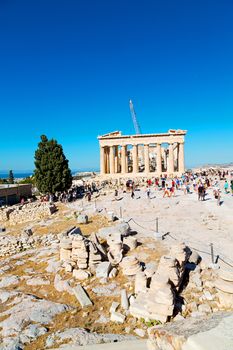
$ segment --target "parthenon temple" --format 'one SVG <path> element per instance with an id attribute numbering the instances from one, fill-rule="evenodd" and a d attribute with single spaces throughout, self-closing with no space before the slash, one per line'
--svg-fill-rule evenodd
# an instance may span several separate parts
<path id="1" fill-rule="evenodd" d="M 151 134 L 122 135 L 121 131 L 112 132 L 98 137 L 100 148 L 100 172 L 102 176 L 115 178 L 145 176 L 145 177 L 154 176 L 158 177 L 166 174 L 170 176 L 179 176 L 183 174 L 185 170 L 184 155 L 184 139 L 187 131 L 183 130 L 170 130 L 167 133 Z"/>

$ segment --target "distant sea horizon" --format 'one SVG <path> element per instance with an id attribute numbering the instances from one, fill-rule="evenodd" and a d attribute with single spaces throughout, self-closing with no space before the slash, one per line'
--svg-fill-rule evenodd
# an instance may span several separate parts
<path id="1" fill-rule="evenodd" d="M 24 179 L 24 178 L 32 176 L 34 171 L 14 171 L 13 169 L 13 174 L 15 179 Z M 97 172 L 100 170 L 92 169 L 79 169 L 77 170 L 72 170 L 72 175 L 75 175 L 76 173 L 89 172 Z M 3 171 L 5 170 L 1 171 L 0 172 L 0 179 L 7 179 L 9 176 L 9 171 Z"/>
<path id="2" fill-rule="evenodd" d="M 186 165 L 186 169 L 202 168 L 214 166 L 213 167 L 219 166 L 220 167 L 230 166 L 233 166 L 233 162 L 228 162 L 230 163 L 214 163 L 191 166 Z M 34 170 L 21 170 L 23 171 L 17 170 L 13 170 L 13 174 L 15 179 L 21 179 L 32 176 L 33 174 Z M 87 168 L 85 169 L 77 169 L 71 170 L 73 176 L 74 175 L 78 173 L 89 172 L 97 172 L 101 171 L 99 169 Z M 7 179 L 9 175 L 9 171 L 7 170 L 0 170 L 0 179 Z"/>

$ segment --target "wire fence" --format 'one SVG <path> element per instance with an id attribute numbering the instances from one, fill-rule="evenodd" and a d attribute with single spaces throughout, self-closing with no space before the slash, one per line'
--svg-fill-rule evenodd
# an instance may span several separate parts
<path id="1" fill-rule="evenodd" d="M 211 246 L 218 249 L 217 253 L 213 253 L 213 257 L 216 258 L 216 264 L 218 260 L 222 261 L 223 263 L 232 268 L 233 268 L 233 260 L 227 256 L 221 253 L 220 248 L 214 244 L 210 243 L 208 244 L 198 241 L 191 240 L 185 239 L 185 243 L 188 244 L 191 249 L 199 253 L 205 254 L 209 256 L 212 256 L 211 250 Z M 133 222 L 138 226 L 143 229 L 157 233 L 158 232 L 157 228 L 156 230 L 151 228 L 145 227 L 138 223 L 135 219 L 131 217 L 130 219 L 126 221 L 128 223 Z M 179 239 L 175 237 L 169 232 L 168 232 L 163 235 L 163 240 L 165 237 L 169 237 L 176 241 L 179 241 Z M 148 221 L 144 221 L 142 222 L 147 223 L 156 222 L 157 218 L 156 219 Z M 204 246 L 204 251 L 202 247 L 200 249 L 193 246 L 194 245 L 199 245 Z M 206 249 L 210 249 L 207 252 Z"/>
<path id="2" fill-rule="evenodd" d="M 136 220 L 132 217 L 127 220 L 124 221 L 127 223 L 133 222 L 136 225 L 144 230 L 156 233 L 158 233 L 158 219 L 157 217 L 151 220 L 140 220 L 138 219 Z M 212 243 L 207 244 L 199 241 L 184 239 L 185 243 L 188 244 L 190 248 L 199 253 L 205 254 L 209 256 L 211 256 L 212 255 L 210 249 L 210 247 Z M 214 248 L 215 250 L 214 257 L 216 257 L 216 261 L 220 260 L 221 261 L 228 266 L 232 268 L 233 268 L 233 260 L 227 256 L 221 253 L 221 248 L 218 244 L 214 243 Z M 85 206 L 82 200 L 81 204 L 79 201 L 80 206 L 81 207 L 76 209 L 79 210 L 84 210 L 97 209 L 97 204 L 95 199 L 94 203 L 86 203 L 86 205 Z M 179 241 L 179 239 L 175 237 L 169 232 L 168 232 L 163 235 L 164 240 L 167 236 L 175 241 Z M 151 223 L 156 223 L 156 228 L 146 227 L 140 224 L 149 224 Z M 120 216 L 122 219 L 122 209 L 120 206 Z M 199 246 L 203 246 L 200 248 L 194 247 L 193 245 Z M 103 211 L 104 209 L 99 207 L 99 211 Z M 204 251 L 202 247 L 203 247 L 204 245 Z M 124 210 L 124 214 L 126 214 L 125 212 Z"/>

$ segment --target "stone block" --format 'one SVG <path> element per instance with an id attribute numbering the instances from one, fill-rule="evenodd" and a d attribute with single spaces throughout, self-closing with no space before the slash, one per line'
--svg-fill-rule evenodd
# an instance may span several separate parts
<path id="1" fill-rule="evenodd" d="M 122 289 L 121 292 L 121 305 L 122 309 L 127 310 L 129 309 L 129 302 L 127 293 L 126 289 Z"/>
<path id="2" fill-rule="evenodd" d="M 88 267 L 87 263 L 81 263 L 77 262 L 77 265 L 79 269 L 87 269 Z"/>
<path id="3" fill-rule="evenodd" d="M 108 278 L 110 272 L 112 268 L 111 263 L 109 262 L 102 262 L 97 266 L 96 271 L 96 277 L 101 278 Z"/>
<path id="4" fill-rule="evenodd" d="M 81 241 L 82 240 L 73 239 L 72 242 L 72 249 L 83 249 L 85 246 L 85 244 L 83 240 Z"/>
<path id="5" fill-rule="evenodd" d="M 160 314 L 166 316 L 172 316 L 173 314 L 174 309 L 174 305 L 170 305 L 155 303 L 157 302 L 146 301 L 147 306 L 149 311 L 152 313 Z"/>
<path id="6" fill-rule="evenodd" d="M 146 335 L 146 331 L 140 328 L 136 328 L 135 330 L 134 328 L 134 333 L 140 337 L 142 337 L 142 338 Z"/>
<path id="7" fill-rule="evenodd" d="M 79 283 L 77 286 L 73 288 L 73 292 L 79 302 L 83 308 L 92 305 L 92 303 L 82 286 Z"/>
<path id="8" fill-rule="evenodd" d="M 70 250 L 72 249 L 72 240 L 68 239 L 65 239 L 61 241 L 60 244 L 60 248 Z"/>
<path id="9" fill-rule="evenodd" d="M 90 273 L 86 272 L 88 271 L 74 269 L 73 272 L 73 277 L 79 280 L 85 280 L 89 278 L 90 277 Z"/>
<path id="10" fill-rule="evenodd" d="M 135 287 L 134 292 L 135 290 L 135 294 L 138 294 L 139 292 L 146 291 L 147 285 L 147 278 L 144 272 L 140 272 L 136 274 L 135 279 Z"/>
<path id="11" fill-rule="evenodd" d="M 69 261 L 71 258 L 71 250 L 64 249 L 60 249 L 60 260 L 63 261 Z"/>
<path id="12" fill-rule="evenodd" d="M 73 248 L 72 251 L 72 256 L 77 256 L 79 260 L 83 259 L 87 259 L 88 258 L 88 254 L 86 250 L 82 250 L 77 248 Z"/>
<path id="13" fill-rule="evenodd" d="M 156 320 L 161 322 L 162 323 L 168 322 L 167 321 L 168 317 L 165 315 L 154 313 L 151 312 L 147 310 L 144 304 L 139 303 L 136 301 L 131 305 L 130 306 L 129 311 L 131 315 L 139 319 L 142 318 L 143 318 L 146 320 Z"/>
<path id="14" fill-rule="evenodd" d="M 121 323 L 123 324 L 125 320 L 126 316 L 118 312 L 115 312 L 111 313 L 110 321 L 111 320 L 113 322 Z"/>

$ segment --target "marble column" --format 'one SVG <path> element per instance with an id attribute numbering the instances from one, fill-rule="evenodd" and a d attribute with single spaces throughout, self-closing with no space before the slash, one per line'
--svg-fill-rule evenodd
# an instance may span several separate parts
<path id="1" fill-rule="evenodd" d="M 170 145 L 169 143 L 169 148 L 168 163 L 168 174 L 173 174 L 174 172 L 174 156 L 173 143 L 171 143 Z"/>
<path id="2" fill-rule="evenodd" d="M 185 171 L 184 156 L 184 143 L 182 142 L 183 143 L 179 143 L 179 157 L 178 164 L 179 170 L 178 168 L 179 173 L 183 174 Z"/>
<path id="3" fill-rule="evenodd" d="M 108 175 L 110 171 L 109 162 L 109 147 L 105 147 L 105 166 L 106 172 Z"/>
<path id="4" fill-rule="evenodd" d="M 157 146 L 156 150 L 157 152 L 156 157 L 157 155 L 156 160 L 156 171 L 159 176 L 160 176 L 160 175 L 162 172 L 162 164 L 161 149 L 161 144 L 158 143 Z"/>
<path id="5" fill-rule="evenodd" d="M 124 174 L 128 172 L 127 169 L 126 165 L 127 163 L 127 158 L 126 160 L 127 154 L 127 146 L 123 145 L 121 148 L 121 173 Z"/>
<path id="6" fill-rule="evenodd" d="M 106 172 L 105 154 L 105 147 L 100 147 L 100 171 L 101 175 L 104 175 Z"/>
<path id="7" fill-rule="evenodd" d="M 149 156 L 149 146 L 150 145 L 146 144 L 144 146 L 144 158 L 145 168 L 145 172 L 147 175 L 150 171 Z"/>
<path id="8" fill-rule="evenodd" d="M 133 145 L 133 152 L 132 150 L 133 154 L 133 173 L 138 173 L 138 147 L 137 145 Z"/>
<path id="9" fill-rule="evenodd" d="M 179 171 L 178 159 L 179 155 L 179 146 L 177 142 L 174 146 L 174 170 L 175 172 Z"/>
<path id="10" fill-rule="evenodd" d="M 119 171 L 119 157 L 118 146 L 116 146 L 114 147 L 115 153 L 115 173 L 118 173 Z"/>
<path id="11" fill-rule="evenodd" d="M 109 158 L 110 168 L 110 174 L 114 174 L 115 172 L 115 166 L 114 151 L 114 146 L 110 146 Z"/>

